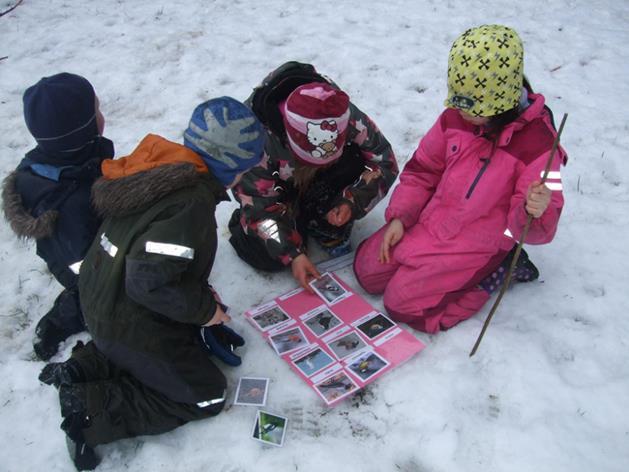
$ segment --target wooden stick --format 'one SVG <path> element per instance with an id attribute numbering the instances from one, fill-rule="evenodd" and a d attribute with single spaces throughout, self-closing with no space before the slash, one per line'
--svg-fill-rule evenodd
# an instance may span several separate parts
<path id="1" fill-rule="evenodd" d="M 0 12 L 0 17 L 1 17 L 9 13 L 19 6 L 23 1 L 24 0 L 18 0 L 13 6 L 6 10 L 2 12 Z"/>
<path id="2" fill-rule="evenodd" d="M 528 215 L 527 221 L 525 225 L 505 279 L 498 296 L 487 317 L 480 333 L 469 355 L 470 358 L 475 354 L 490 323 L 492 318 L 496 311 L 504 295 L 510 284 L 511 278 L 516 265 L 533 218 L 532 215 Z M 553 161 L 567 117 L 564 113 L 559 130 L 555 139 L 541 179 L 541 184 L 545 183 Z"/>

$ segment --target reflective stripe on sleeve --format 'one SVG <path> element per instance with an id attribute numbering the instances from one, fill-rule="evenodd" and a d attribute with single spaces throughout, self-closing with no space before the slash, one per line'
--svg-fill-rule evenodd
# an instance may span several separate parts
<path id="1" fill-rule="evenodd" d="M 225 390 L 222 397 L 206 401 L 200 402 L 196 404 L 198 407 L 203 408 L 220 403 L 224 402 L 225 400 Z"/>
<path id="2" fill-rule="evenodd" d="M 103 249 L 113 258 L 115 257 L 118 251 L 118 248 L 112 243 L 109 240 L 106 236 L 105 233 L 102 233 L 101 238 L 100 244 Z"/>
<path id="3" fill-rule="evenodd" d="M 263 240 L 272 239 L 276 241 L 276 242 L 281 243 L 279 233 L 279 229 L 278 225 L 276 221 L 270 219 L 266 219 L 261 222 L 258 226 L 258 231 Z"/>
<path id="4" fill-rule="evenodd" d="M 192 260 L 194 257 L 194 249 L 184 246 L 173 244 L 167 243 L 163 243 L 151 241 L 147 241 L 145 245 L 145 252 L 150 253 L 173 256 Z"/>
<path id="5" fill-rule="evenodd" d="M 561 179 L 561 175 L 560 171 L 550 171 L 547 176 L 548 179 L 553 179 L 557 180 Z M 541 177 L 543 178 L 544 174 L 544 171 L 541 171 L 540 176 Z"/>
<path id="6" fill-rule="evenodd" d="M 546 181 L 544 185 L 552 191 L 562 191 L 563 187 L 562 183 L 560 182 L 550 182 Z"/>
<path id="7" fill-rule="evenodd" d="M 77 262 L 76 262 L 68 266 L 71 271 L 75 274 L 77 275 L 79 274 L 81 265 L 83 261 L 82 260 Z"/>

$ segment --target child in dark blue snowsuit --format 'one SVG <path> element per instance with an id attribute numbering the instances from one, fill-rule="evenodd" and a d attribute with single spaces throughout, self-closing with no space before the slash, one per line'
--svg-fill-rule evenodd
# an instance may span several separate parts
<path id="1" fill-rule="evenodd" d="M 28 152 L 16 169 L 4 181 L 2 196 L 4 215 L 19 238 L 35 238 L 37 253 L 46 263 L 51 273 L 64 288 L 51 309 L 37 324 L 34 348 L 39 359 L 47 360 L 57 352 L 59 344 L 69 336 L 85 329 L 78 296 L 77 281 L 81 262 L 95 236 L 101 222 L 90 202 L 91 185 L 101 174 L 100 161 L 114 156 L 113 142 L 101 136 L 104 128 L 104 119 L 99 110 L 98 99 L 91 84 L 83 77 L 68 73 L 62 73 L 43 78 L 23 94 L 25 124 L 37 142 L 37 146 Z"/>

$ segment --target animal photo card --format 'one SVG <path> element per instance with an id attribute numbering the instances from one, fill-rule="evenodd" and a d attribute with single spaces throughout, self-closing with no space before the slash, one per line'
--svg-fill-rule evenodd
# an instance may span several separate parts
<path id="1" fill-rule="evenodd" d="M 343 323 L 336 315 L 325 306 L 321 306 L 302 316 L 302 321 L 306 326 L 315 336 L 319 337 L 327 333 Z"/>
<path id="2" fill-rule="evenodd" d="M 315 291 L 327 304 L 332 305 L 352 295 L 349 291 L 345 290 L 340 283 L 336 280 L 332 274 L 328 273 L 324 273 L 321 277 L 310 282 L 310 285 Z"/>
<path id="3" fill-rule="evenodd" d="M 357 294 L 335 274 L 325 273 L 318 279 L 311 282 L 314 293 L 298 288 L 245 312 L 245 316 L 268 342 L 278 356 L 287 363 L 296 374 L 311 387 L 327 405 L 333 406 L 412 357 L 425 347 L 422 343 L 384 314 L 374 309 L 364 298 Z"/>
<path id="4" fill-rule="evenodd" d="M 284 441 L 288 420 L 286 417 L 281 416 L 260 410 L 257 413 L 252 432 L 252 438 L 263 443 L 274 446 L 281 447 Z"/>
<path id="5" fill-rule="evenodd" d="M 264 406 L 266 402 L 269 378 L 245 377 L 240 378 L 236 392 L 234 404 L 237 405 L 260 406 Z"/>

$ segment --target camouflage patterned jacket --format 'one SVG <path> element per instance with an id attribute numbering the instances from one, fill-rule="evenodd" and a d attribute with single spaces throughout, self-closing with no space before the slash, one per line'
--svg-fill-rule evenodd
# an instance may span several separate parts
<path id="1" fill-rule="evenodd" d="M 235 197 L 241 205 L 241 224 L 248 236 L 255 235 L 264 241 L 268 252 L 271 257 L 287 265 L 298 255 L 304 252 L 302 236 L 297 232 L 294 214 L 297 202 L 286 198 L 285 188 L 293 188 L 294 181 L 293 177 L 296 161 L 285 142 L 285 130 L 274 130 L 267 128 L 267 139 L 264 156 L 261 164 L 247 172 L 233 191 Z M 366 170 L 377 171 L 379 175 L 368 182 L 361 178 L 338 195 L 337 203 L 348 202 L 352 204 L 352 219 L 361 219 L 385 196 L 398 174 L 398 168 L 395 156 L 389 143 L 373 121 L 350 102 L 350 118 L 348 126 L 347 145 L 354 143 L 358 146 Z"/>

